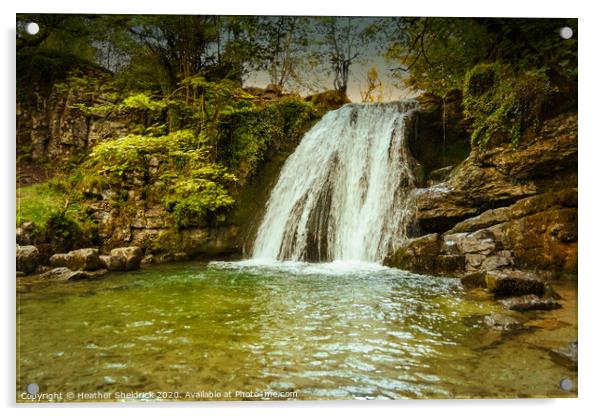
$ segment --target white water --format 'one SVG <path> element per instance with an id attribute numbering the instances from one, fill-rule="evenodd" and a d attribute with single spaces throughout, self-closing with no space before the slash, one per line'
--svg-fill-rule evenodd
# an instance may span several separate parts
<path id="1" fill-rule="evenodd" d="M 407 198 L 408 191 L 414 188 L 416 180 L 413 171 L 414 161 L 408 149 L 406 127 L 410 114 L 418 106 L 415 101 L 381 104 L 350 104 L 329 113 L 306 134 L 297 148 L 284 165 L 277 183 L 271 194 L 253 249 L 253 258 L 267 260 L 316 261 L 346 261 L 379 262 L 395 248 L 402 244 L 413 217 L 412 207 Z"/>

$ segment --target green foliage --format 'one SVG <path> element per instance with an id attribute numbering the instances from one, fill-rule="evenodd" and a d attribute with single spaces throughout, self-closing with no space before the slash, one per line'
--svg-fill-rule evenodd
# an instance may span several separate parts
<path id="1" fill-rule="evenodd" d="M 33 222 L 39 225 L 45 224 L 50 217 L 64 208 L 66 201 L 64 190 L 59 186 L 52 182 L 48 182 L 20 188 L 17 191 L 17 206 L 16 221 L 18 226 L 27 221 Z"/>
<path id="2" fill-rule="evenodd" d="M 178 225 L 183 226 L 191 225 L 191 219 L 198 219 L 232 206 L 235 201 L 229 194 L 226 188 L 220 182 L 234 181 L 234 175 L 220 176 L 218 182 L 206 178 L 205 174 L 199 171 L 194 171 L 191 178 L 179 179 L 173 182 L 168 194 L 163 201 L 167 210 L 173 214 Z M 218 172 L 221 169 L 215 169 L 214 173 Z M 223 220 L 223 215 L 217 218 Z"/>
<path id="3" fill-rule="evenodd" d="M 124 99 L 122 104 L 122 108 L 130 109 L 147 110 L 152 112 L 161 111 L 166 107 L 166 103 L 162 100 L 155 100 L 151 98 L 149 93 L 139 93 L 134 95 L 129 96 Z"/>
<path id="4" fill-rule="evenodd" d="M 428 18 L 398 18 L 384 28 L 391 38 L 386 54 L 388 59 L 399 64 L 397 75 L 404 84 L 416 90 L 424 90 L 443 96 L 455 89 L 461 89 L 467 72 L 476 65 L 483 63 L 500 62 L 507 66 L 515 73 L 535 71 L 544 73 L 558 85 L 563 84 L 569 89 L 575 89 L 577 85 L 569 85 L 577 79 L 577 19 L 448 18 L 430 17 Z M 572 39 L 567 40 L 559 36 L 559 29 L 565 26 L 573 27 L 574 35 Z"/>
<path id="5" fill-rule="evenodd" d="M 397 20 L 393 30 L 390 35 L 390 43 L 386 53 L 386 57 L 399 65 L 398 71 L 394 73 L 405 85 L 417 91 L 425 90 L 444 97 L 449 91 L 462 88 L 465 74 L 475 63 L 487 56 L 490 38 L 485 27 L 474 19 L 446 18 L 401 18 Z"/>
<path id="6" fill-rule="evenodd" d="M 220 156 L 230 167 L 239 171 L 244 176 L 254 173 L 270 147 L 292 140 L 298 140 L 303 133 L 303 129 L 312 116 L 313 108 L 312 104 L 295 97 L 288 97 L 270 104 L 262 108 L 256 107 L 245 108 L 240 110 L 225 112 L 220 117 L 220 135 L 219 152 Z"/>
<path id="7" fill-rule="evenodd" d="M 201 219 L 210 213 L 218 213 L 232 206 L 234 202 L 227 188 L 238 180 L 222 164 L 211 162 L 211 149 L 207 144 L 207 137 L 202 134 L 197 135 L 191 130 L 180 130 L 164 136 L 153 136 L 131 135 L 101 143 L 94 148 L 85 165 L 89 173 L 108 177 L 112 187 L 145 187 L 152 168 L 157 170 L 153 173 L 164 185 L 159 189 L 155 189 L 156 195 L 149 196 L 163 203 L 167 211 L 173 214 L 176 223 L 180 226 L 187 226 Z"/>
<path id="8" fill-rule="evenodd" d="M 56 178 L 47 182 L 19 188 L 17 194 L 17 227 L 26 222 L 33 222 L 33 236 L 43 236 L 43 240 L 49 242 L 58 250 L 67 250 L 81 245 L 83 241 L 90 243 L 96 238 L 97 227 L 87 215 L 81 201 L 73 198 L 73 193 L 70 189 L 70 184 L 61 178 Z"/>
<path id="9" fill-rule="evenodd" d="M 463 103 L 465 116 L 472 121 L 472 145 L 484 149 L 494 137 L 497 144 L 510 141 L 514 147 L 518 145 L 522 134 L 529 127 L 538 127 L 543 112 L 552 94 L 555 90 L 544 73 L 535 71 L 528 71 L 518 75 L 514 74 L 508 66 L 498 63 L 477 65 L 467 73 L 463 90 Z"/>
<path id="10" fill-rule="evenodd" d="M 35 85 L 47 89 L 52 88 L 53 84 L 64 82 L 70 73 L 79 72 L 84 68 L 95 67 L 92 63 L 72 54 L 57 52 L 52 50 L 40 49 L 25 49 L 17 53 L 16 58 L 16 67 L 17 93 L 21 96 L 26 93 L 32 92 L 32 86 Z M 44 91 L 46 94 L 50 91 Z"/>

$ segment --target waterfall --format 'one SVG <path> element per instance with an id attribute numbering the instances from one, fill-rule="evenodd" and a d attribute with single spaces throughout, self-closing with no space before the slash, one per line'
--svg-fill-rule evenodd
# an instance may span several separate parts
<path id="1" fill-rule="evenodd" d="M 263 219 L 259 228 L 253 250 L 253 259 L 278 260 L 319 261 L 345 260 L 379 262 L 394 249 L 404 242 L 413 218 L 412 206 L 407 197 L 408 192 L 415 187 L 414 160 L 410 153 L 407 142 L 412 112 L 418 105 L 415 100 L 401 102 L 370 104 L 349 104 L 328 113 L 305 135 L 295 151 L 284 164 L 277 183 L 270 196 Z"/>

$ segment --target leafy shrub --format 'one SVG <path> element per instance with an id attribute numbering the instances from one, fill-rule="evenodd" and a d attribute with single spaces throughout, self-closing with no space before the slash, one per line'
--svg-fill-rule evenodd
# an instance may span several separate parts
<path id="1" fill-rule="evenodd" d="M 131 135 L 101 143 L 94 148 L 86 163 L 88 171 L 107 176 L 113 187 L 141 188 L 147 185 L 151 160 L 158 171 L 154 173 L 164 185 L 153 197 L 164 204 L 166 210 L 171 213 L 179 226 L 187 226 L 210 213 L 218 213 L 233 205 L 234 199 L 229 195 L 228 187 L 237 181 L 237 177 L 221 164 L 212 161 L 212 153 L 206 136 L 202 134 L 196 135 L 190 130 L 181 130 L 159 137 L 151 136 Z"/>

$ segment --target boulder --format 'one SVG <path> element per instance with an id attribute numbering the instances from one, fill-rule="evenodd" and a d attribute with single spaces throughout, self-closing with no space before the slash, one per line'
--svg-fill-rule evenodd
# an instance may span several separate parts
<path id="1" fill-rule="evenodd" d="M 507 309 L 518 311 L 535 310 L 551 310 L 560 308 L 562 306 L 557 301 L 551 298 L 544 298 L 531 294 L 518 297 L 505 298 L 499 302 Z"/>
<path id="2" fill-rule="evenodd" d="M 88 248 L 83 248 L 85 249 L 74 250 L 67 253 L 67 262 L 66 266 L 72 270 L 79 270 L 92 271 L 100 269 L 103 265 L 100 260 L 99 255 L 98 249 Z"/>
<path id="3" fill-rule="evenodd" d="M 40 263 L 40 257 L 38 249 L 34 246 L 30 245 L 24 246 L 16 245 L 16 270 L 27 274 L 35 271 Z"/>
<path id="4" fill-rule="evenodd" d="M 101 255 L 99 258 L 104 268 L 110 271 L 122 271 L 126 270 L 126 261 L 124 256 Z"/>
<path id="5" fill-rule="evenodd" d="M 439 254 L 440 244 L 439 235 L 436 233 L 413 239 L 397 250 L 393 255 L 386 258 L 384 263 L 385 265 L 411 271 L 418 273 L 428 273 L 432 274 L 435 272 L 436 258 Z"/>
<path id="6" fill-rule="evenodd" d="M 68 256 L 70 256 L 66 253 L 59 253 L 52 255 L 49 260 L 50 265 L 54 267 L 67 267 L 68 261 Z"/>
<path id="7" fill-rule="evenodd" d="M 33 236 L 34 226 L 32 222 L 25 222 L 20 225 L 16 230 L 16 240 L 17 244 L 22 245 L 31 245 L 34 239 Z"/>
<path id="8" fill-rule="evenodd" d="M 497 296 L 517 296 L 529 294 L 541 295 L 544 293 L 545 285 L 543 281 L 539 279 L 532 273 L 524 272 L 516 270 L 496 270 L 485 272 L 485 280 L 487 289 Z"/>
<path id="9" fill-rule="evenodd" d="M 143 255 L 142 248 L 135 246 L 131 246 L 129 247 L 122 247 L 111 250 L 110 255 L 112 257 L 121 257 L 125 265 L 123 270 L 129 271 L 130 270 L 135 270 L 139 269 Z"/>
<path id="10" fill-rule="evenodd" d="M 485 279 L 485 272 L 474 272 L 472 273 L 467 273 L 461 278 L 461 282 L 464 287 L 468 289 L 477 288 L 485 288 L 487 287 Z"/>

